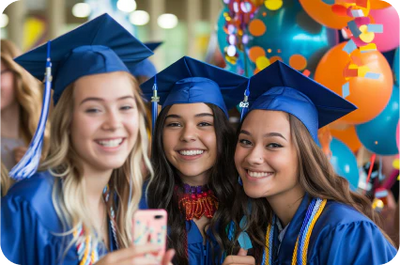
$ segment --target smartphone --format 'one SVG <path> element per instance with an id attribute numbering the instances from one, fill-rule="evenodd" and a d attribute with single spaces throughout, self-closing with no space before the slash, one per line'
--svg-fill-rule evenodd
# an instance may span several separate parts
<path id="1" fill-rule="evenodd" d="M 166 249 L 167 227 L 167 212 L 162 209 L 154 209 L 149 210 L 137 210 L 134 215 L 133 226 L 133 244 L 136 245 L 153 244 L 157 246 L 161 249 L 159 253 L 154 256 L 158 261 L 161 261 L 165 253 Z"/>

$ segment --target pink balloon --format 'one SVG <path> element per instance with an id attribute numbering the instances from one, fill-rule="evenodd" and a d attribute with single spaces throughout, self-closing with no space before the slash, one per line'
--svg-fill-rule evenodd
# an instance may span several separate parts
<path id="1" fill-rule="evenodd" d="M 376 44 L 378 50 L 382 52 L 393 50 L 399 46 L 399 16 L 393 6 L 381 9 L 370 10 L 369 17 L 372 17 L 371 24 L 379 24 L 383 25 L 383 33 L 375 33 L 375 36 L 372 42 Z M 367 44 L 357 38 L 352 38 L 358 46 Z"/>

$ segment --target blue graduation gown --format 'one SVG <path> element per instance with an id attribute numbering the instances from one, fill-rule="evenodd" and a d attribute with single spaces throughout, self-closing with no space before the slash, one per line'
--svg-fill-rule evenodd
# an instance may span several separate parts
<path id="1" fill-rule="evenodd" d="M 384 237 L 377 226 L 369 219 L 352 207 L 333 201 L 328 201 L 312 232 L 307 255 L 307 264 L 339 265 L 347 265 L 383 264 L 393 259 L 397 251 Z M 300 206 L 289 225 L 284 236 L 280 247 L 279 254 L 276 253 L 278 238 L 278 230 L 275 225 L 274 237 L 275 253 L 274 264 L 291 264 L 292 257 L 296 240 L 306 213 L 309 202 L 309 196 L 306 194 L 302 201 Z"/>
<path id="2" fill-rule="evenodd" d="M 60 264 L 73 265 L 77 265 L 79 262 L 75 244 L 65 253 L 66 248 L 72 239 L 72 235 L 64 236 L 57 235 L 54 233 L 61 233 L 70 230 L 64 230 L 61 222 L 55 211 L 52 200 L 52 192 L 55 178 L 48 172 L 39 172 L 30 178 L 16 183 L 9 191 L 6 197 L 2 198 L 1 205 L 1 247 L 4 254 L 9 260 L 15 263 L 23 265 L 48 265 Z M 109 226 L 110 250 L 112 251 L 116 249 L 110 228 Z M 105 248 L 101 248 L 102 250 L 99 256 L 106 254 Z"/>
<path id="3" fill-rule="evenodd" d="M 203 244 L 203 238 L 201 233 L 194 221 L 186 221 L 186 229 L 188 237 L 188 256 L 190 265 L 217 265 L 222 263 L 218 259 L 219 247 L 215 239 L 209 229 L 208 233 L 211 238 L 212 243 L 214 247 L 214 253 L 215 259 L 213 262 L 213 257 L 212 248 L 210 243 L 207 239 L 206 245 Z M 148 209 L 145 192 L 147 184 L 147 181 L 144 186 L 141 200 L 139 204 L 139 209 Z"/>

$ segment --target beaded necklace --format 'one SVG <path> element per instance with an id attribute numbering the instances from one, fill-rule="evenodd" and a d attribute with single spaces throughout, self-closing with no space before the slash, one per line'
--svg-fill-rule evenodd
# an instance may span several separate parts
<path id="1" fill-rule="evenodd" d="M 295 264 L 303 265 L 307 265 L 307 254 L 310 237 L 315 224 L 322 212 L 326 204 L 327 200 L 325 199 L 314 198 L 309 205 L 298 236 L 296 242 L 295 247 L 292 258 L 292 265 L 297 265 Z M 276 217 L 274 214 L 272 222 L 273 223 L 268 225 L 266 235 L 266 246 L 263 255 L 263 261 L 262 265 L 273 265 L 273 247 L 274 229 L 276 222 Z"/>
<path id="2" fill-rule="evenodd" d="M 90 235 L 86 235 L 84 240 L 77 241 L 76 245 L 76 249 L 78 254 L 79 260 L 79 265 L 92 265 L 99 260 L 99 254 L 98 247 L 95 245 L 93 243 Z M 109 207 L 107 207 L 107 213 L 109 217 L 110 221 L 110 225 L 112 230 L 113 235 L 113 239 L 110 238 L 110 241 L 114 239 L 117 249 L 119 248 L 118 245 L 116 227 L 115 212 L 111 203 Z M 110 198 L 110 192 L 108 184 L 103 191 L 103 199 L 107 206 Z M 78 237 L 82 237 L 84 234 L 84 230 L 82 225 L 79 225 L 77 229 L 73 231 L 74 238 Z"/>
<path id="3" fill-rule="evenodd" d="M 218 203 L 217 199 L 212 191 L 205 186 L 191 186 L 187 184 L 184 184 L 184 192 L 180 191 L 179 187 L 175 185 L 175 191 L 178 197 L 178 201 L 180 212 L 185 213 L 185 217 L 187 221 L 193 220 L 193 218 L 200 219 L 203 215 L 208 218 L 212 218 L 215 212 L 218 208 Z"/>

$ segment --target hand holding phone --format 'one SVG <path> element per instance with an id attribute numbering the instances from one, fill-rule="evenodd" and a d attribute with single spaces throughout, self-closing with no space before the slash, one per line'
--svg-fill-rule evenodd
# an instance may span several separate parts
<path id="1" fill-rule="evenodd" d="M 157 246 L 160 250 L 157 256 L 153 256 L 159 261 L 161 261 L 165 253 L 166 249 L 167 225 L 167 212 L 161 208 L 156 210 L 139 210 L 134 214 L 133 227 L 133 246 L 139 246 L 149 244 Z"/>

